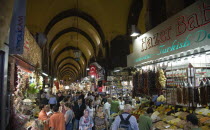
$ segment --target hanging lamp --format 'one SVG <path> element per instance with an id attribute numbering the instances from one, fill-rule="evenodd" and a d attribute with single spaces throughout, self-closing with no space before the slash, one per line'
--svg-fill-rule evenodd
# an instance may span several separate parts
<path id="1" fill-rule="evenodd" d="M 78 18 L 79 16 L 78 12 L 79 14 L 78 1 L 79 0 L 77 0 L 76 7 L 77 13 L 78 11 L 77 16 L 77 22 L 76 20 L 77 26 L 77 39 L 76 43 L 77 41 L 77 46 L 75 50 L 73 51 L 75 59 L 78 61 L 79 61 L 81 56 L 81 52 L 78 47 L 78 32 L 79 34 L 78 30 L 79 24 Z"/>

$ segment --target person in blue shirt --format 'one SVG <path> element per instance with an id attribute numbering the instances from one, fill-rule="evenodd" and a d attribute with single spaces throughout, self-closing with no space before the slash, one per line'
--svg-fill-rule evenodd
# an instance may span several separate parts
<path id="1" fill-rule="evenodd" d="M 48 103 L 50 104 L 50 107 L 52 110 L 53 106 L 57 105 L 57 101 L 56 97 L 52 94 L 51 95 Z"/>
<path id="2" fill-rule="evenodd" d="M 122 115 L 125 120 L 130 114 L 132 110 L 132 106 L 130 104 L 126 104 L 124 107 L 124 113 L 123 111 Z M 132 129 L 133 130 L 139 130 L 138 124 L 136 118 L 133 116 L 132 115 L 129 119 L 130 125 Z M 121 120 L 120 116 L 117 116 L 114 121 L 112 125 L 112 130 L 118 130 L 118 129 L 120 125 Z"/>

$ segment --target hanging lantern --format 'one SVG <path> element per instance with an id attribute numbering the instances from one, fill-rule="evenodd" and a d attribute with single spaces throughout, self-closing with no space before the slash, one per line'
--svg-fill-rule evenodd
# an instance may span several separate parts
<path id="1" fill-rule="evenodd" d="M 73 52 L 76 59 L 80 58 L 81 55 L 81 51 L 79 50 L 74 50 L 74 52 Z"/>

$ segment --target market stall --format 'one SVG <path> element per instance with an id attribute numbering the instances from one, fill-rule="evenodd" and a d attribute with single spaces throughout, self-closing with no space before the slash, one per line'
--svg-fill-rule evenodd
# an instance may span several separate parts
<path id="1" fill-rule="evenodd" d="M 41 72 L 41 50 L 40 48 L 29 31 L 25 27 L 24 47 L 24 51 L 22 55 L 10 55 L 9 59 L 8 76 L 9 80 L 10 80 L 9 84 L 9 88 L 12 96 L 11 95 L 11 100 L 10 104 L 11 108 L 10 107 L 11 115 L 10 125 L 11 129 L 25 129 L 30 126 L 24 124 L 32 124 L 27 122 L 32 120 L 38 115 L 39 109 L 40 90 L 42 90 L 43 86 L 43 76 Z M 37 52 L 35 53 L 30 53 L 32 52 Z"/>
<path id="2" fill-rule="evenodd" d="M 133 52 L 127 58 L 128 67 L 132 67 L 136 69 L 133 73 L 133 96 L 148 97 L 148 99 L 152 99 L 152 97 L 156 96 L 158 97 L 156 101 L 162 102 L 166 105 L 159 105 L 158 109 L 154 108 L 161 117 L 159 122 L 154 123 L 154 126 L 159 129 L 182 129 L 186 122 L 186 116 L 190 113 L 195 113 L 199 118 L 202 127 L 209 129 L 208 124 L 209 118 L 208 116 L 210 100 L 210 86 L 209 82 L 210 78 L 210 46 L 209 42 L 210 22 L 206 20 L 210 15 L 205 5 L 210 5 L 209 1 L 206 0 L 202 1 L 198 1 L 156 27 L 148 32 L 134 39 Z M 140 113 L 141 109 L 139 109 L 133 113 L 137 115 L 137 119 Z M 164 112 L 169 112 L 169 110 L 174 112 L 168 115 Z"/>

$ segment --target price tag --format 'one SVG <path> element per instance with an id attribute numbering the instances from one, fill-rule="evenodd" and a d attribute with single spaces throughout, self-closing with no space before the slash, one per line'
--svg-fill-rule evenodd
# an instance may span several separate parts
<path id="1" fill-rule="evenodd" d="M 178 111 L 180 111 L 180 108 L 178 108 Z"/>
<path id="2" fill-rule="evenodd" d="M 183 111 L 186 111 L 186 108 L 183 108 Z"/>
<path id="3" fill-rule="evenodd" d="M 209 109 L 209 107 L 206 107 L 206 109 Z"/>
<path id="4" fill-rule="evenodd" d="M 172 107 L 172 110 L 175 110 L 175 107 Z"/>
<path id="5" fill-rule="evenodd" d="M 190 110 L 190 114 L 191 113 L 194 111 Z"/>
<path id="6" fill-rule="evenodd" d="M 206 114 L 209 116 L 210 116 L 210 113 Z"/>
<path id="7" fill-rule="evenodd" d="M 171 108 L 171 106 L 168 107 Z"/>

